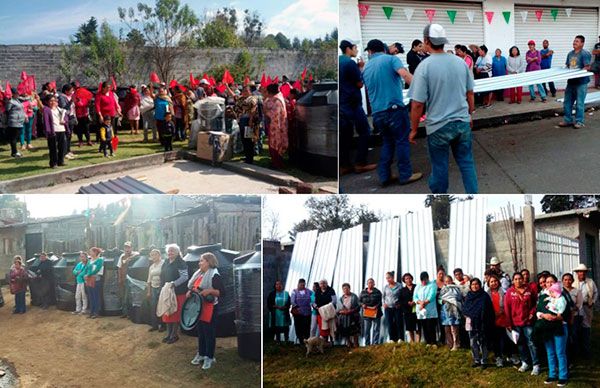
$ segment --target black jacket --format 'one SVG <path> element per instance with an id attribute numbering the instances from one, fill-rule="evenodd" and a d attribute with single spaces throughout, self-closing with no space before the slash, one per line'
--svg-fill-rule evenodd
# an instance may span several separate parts
<path id="1" fill-rule="evenodd" d="M 381 307 L 382 303 L 382 295 L 381 291 L 374 287 L 370 293 L 368 292 L 366 288 L 361 291 L 359 299 L 361 305 L 365 305 L 369 307 L 377 307 L 377 316 L 378 318 L 383 315 Z"/>
<path id="2" fill-rule="evenodd" d="M 335 292 L 332 288 L 328 286 L 326 290 L 323 292 L 320 288 L 316 290 L 315 297 L 315 304 L 317 305 L 317 309 L 323 306 L 333 302 L 335 304 L 336 304 L 337 300 Z"/>
<path id="3" fill-rule="evenodd" d="M 186 294 L 188 290 L 187 286 L 188 274 L 188 270 L 187 266 L 180 255 L 171 263 L 167 258 L 164 262 L 161 269 L 161 286 L 168 282 L 172 282 L 183 276 L 185 277 L 185 281 L 184 281 L 179 285 L 175 287 L 175 291 L 176 295 Z"/>

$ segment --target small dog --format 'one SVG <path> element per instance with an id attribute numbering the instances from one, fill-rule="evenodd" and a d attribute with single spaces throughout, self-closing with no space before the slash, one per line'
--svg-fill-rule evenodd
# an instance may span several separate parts
<path id="1" fill-rule="evenodd" d="M 317 349 L 321 354 L 324 354 L 324 348 L 326 341 L 321 337 L 310 337 L 309 339 L 305 339 L 304 342 L 306 346 L 307 350 L 306 354 L 307 358 L 308 356 L 311 352 L 313 353 L 317 353 Z"/>

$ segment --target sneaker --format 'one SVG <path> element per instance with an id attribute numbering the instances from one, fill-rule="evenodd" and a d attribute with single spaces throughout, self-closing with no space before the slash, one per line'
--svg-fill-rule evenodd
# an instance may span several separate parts
<path id="1" fill-rule="evenodd" d="M 576 129 L 580 129 L 584 127 L 584 124 L 582 123 L 577 123 L 573 125 L 573 128 Z"/>
<path id="2" fill-rule="evenodd" d="M 513 355 L 511 359 L 508 359 L 506 360 L 512 362 L 513 365 L 516 366 L 520 364 L 520 361 L 518 357 Z"/>
<path id="3" fill-rule="evenodd" d="M 204 356 L 202 356 L 198 353 L 196 353 L 196 354 L 192 361 L 191 362 L 192 365 L 200 365 L 201 361 L 202 362 L 207 358 Z"/>
<path id="4" fill-rule="evenodd" d="M 520 372 L 525 372 L 529 369 L 529 365 L 527 363 L 523 362 L 522 361 L 521 367 L 517 370 Z"/>
<path id="5" fill-rule="evenodd" d="M 558 125 L 558 126 L 563 128 L 565 127 L 569 127 L 573 126 L 573 123 L 569 123 L 564 121 L 561 121 Z"/>
<path id="6" fill-rule="evenodd" d="M 455 345 L 451 348 L 451 350 L 452 352 L 460 350 L 459 349 L 459 347 Z"/>
<path id="7" fill-rule="evenodd" d="M 12 155 L 11 156 L 15 158 L 21 158 L 22 156 L 23 155 L 19 152 L 16 153 Z"/>
<path id="8" fill-rule="evenodd" d="M 80 311 L 74 311 L 70 314 L 76 315 L 80 314 Z"/>
<path id="9" fill-rule="evenodd" d="M 204 362 L 202 368 L 202 369 L 206 369 L 204 370 L 211 368 L 212 364 L 217 360 L 207 357 L 204 358 Z"/>
<path id="10" fill-rule="evenodd" d="M 377 168 L 377 164 L 367 164 L 365 165 L 356 165 L 354 168 L 355 173 L 359 173 L 358 174 L 374 170 Z"/>
<path id="11" fill-rule="evenodd" d="M 401 339 L 400 339 L 396 342 L 399 344 L 403 343 L 404 341 Z"/>
<path id="12" fill-rule="evenodd" d="M 500 368 L 504 366 L 502 358 L 498 357 L 496 360 L 496 367 Z"/>
<path id="13" fill-rule="evenodd" d="M 563 387 L 567 385 L 568 383 L 568 381 L 566 380 L 558 380 L 557 387 Z"/>
<path id="14" fill-rule="evenodd" d="M 534 365 L 531 373 L 532 376 L 536 376 L 540 374 L 540 366 L 538 365 Z"/>
<path id="15" fill-rule="evenodd" d="M 404 185 L 412 183 L 419 180 L 423 177 L 423 174 L 420 172 L 414 172 L 409 179 L 403 182 L 400 182 L 400 185 Z"/>
<path id="16" fill-rule="evenodd" d="M 556 382 L 557 382 L 557 378 L 549 378 L 551 377 L 547 378 L 544 382 L 545 385 L 550 385 Z"/>

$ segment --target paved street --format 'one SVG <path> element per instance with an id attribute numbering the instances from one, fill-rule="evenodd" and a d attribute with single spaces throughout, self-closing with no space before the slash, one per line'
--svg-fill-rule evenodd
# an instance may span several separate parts
<path id="1" fill-rule="evenodd" d="M 480 193 L 583 193 L 600 192 L 600 111 L 586 112 L 586 127 L 579 130 L 558 127 L 559 117 L 474 131 L 473 145 Z M 341 177 L 340 184 L 341 191 L 345 193 L 430 193 L 427 180 L 431 170 L 427 153 L 426 138 L 417 139 L 418 144 L 411 147 L 413 170 L 423 172 L 425 176 L 422 180 L 410 185 L 402 186 L 396 185 L 385 188 L 379 186 L 375 171 L 358 175 L 352 174 Z M 460 173 L 451 156 L 450 161 L 450 182 L 449 193 L 464 193 Z M 369 159 L 374 163 L 378 160 L 379 146 L 370 151 Z M 395 166 L 392 171 L 397 176 Z"/>

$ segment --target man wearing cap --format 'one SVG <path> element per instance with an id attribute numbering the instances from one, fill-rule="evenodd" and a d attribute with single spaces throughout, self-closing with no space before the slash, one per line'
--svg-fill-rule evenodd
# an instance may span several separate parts
<path id="1" fill-rule="evenodd" d="M 353 171 L 359 173 L 370 171 L 376 168 L 376 164 L 367 164 L 368 143 L 370 132 L 370 127 L 365 113 L 362 106 L 362 98 L 361 89 L 363 86 L 359 65 L 352 58 L 356 57 L 358 53 L 357 45 L 353 42 L 349 40 L 342 40 L 340 44 L 340 49 L 344 55 L 339 55 L 339 79 L 340 97 L 339 116 L 340 138 L 339 156 L 340 158 L 340 176 Z M 352 166 L 350 152 L 354 130 L 355 128 L 358 135 L 357 152 L 354 166 Z M 360 65 L 364 65 L 361 60 Z"/>
<path id="2" fill-rule="evenodd" d="M 429 58 L 421 63 L 415 72 L 413 81 L 409 90 L 409 96 L 412 100 L 410 141 L 414 144 L 420 120 L 426 105 L 426 118 L 425 123 L 429 155 L 432 171 L 429 180 L 430 190 L 434 193 L 446 193 L 448 189 L 448 161 L 450 148 L 461 172 L 465 193 L 478 193 L 477 179 L 472 151 L 471 114 L 474 110 L 473 75 L 463 60 L 444 51 L 444 45 L 448 43 L 445 29 L 440 24 L 430 24 L 424 28 L 424 50 L 430 53 Z"/>
<path id="3" fill-rule="evenodd" d="M 385 46 L 382 41 L 375 39 L 368 42 L 366 49 L 369 53 L 369 60 L 365 66 L 363 73 L 363 79 L 367 89 L 372 111 L 373 125 L 381 134 L 383 143 L 381 149 L 377 170 L 381 186 L 385 187 L 393 183 L 407 184 L 420 180 L 423 174 L 419 172 L 413 173 L 410 158 L 410 145 L 408 139 L 410 129 L 407 109 L 403 101 L 403 80 L 410 84 L 413 78 L 396 55 L 385 55 Z M 391 167 L 395 154 L 399 177 L 392 176 Z"/>
<path id="4" fill-rule="evenodd" d="M 511 284 L 508 275 L 502 271 L 501 267 L 502 261 L 501 261 L 496 257 L 492 257 L 490 261 L 490 268 L 489 268 L 500 280 L 501 287 L 505 294 Z"/>
<path id="5" fill-rule="evenodd" d="M 117 263 L 118 273 L 119 288 L 121 292 L 122 315 L 121 318 L 128 318 L 128 309 L 131 302 L 130 292 L 128 283 L 127 278 L 127 272 L 129 264 L 133 261 L 133 259 L 139 255 L 139 253 L 132 250 L 132 242 L 128 241 L 124 243 L 124 253 L 120 255 Z"/>
<path id="6" fill-rule="evenodd" d="M 583 299 L 583 305 L 575 317 L 575 329 L 577 333 L 576 338 L 578 338 L 583 351 L 583 356 L 587 358 L 591 358 L 591 349 L 590 345 L 591 337 L 591 329 L 593 314 L 593 307 L 598 299 L 598 290 L 594 280 L 585 277 L 589 268 L 584 264 L 580 264 L 572 270 L 576 275 L 573 283 L 573 287 L 581 291 Z"/>
<path id="7" fill-rule="evenodd" d="M 527 52 L 525 56 L 527 65 L 526 68 L 526 72 L 538 71 L 541 70 L 541 63 L 542 59 L 541 54 L 536 48 L 535 41 L 531 40 L 528 43 L 529 50 Z M 542 102 L 546 102 L 546 94 L 542 84 L 537 84 L 537 88 L 539 94 L 541 98 Z M 536 97 L 534 88 L 536 85 L 529 85 L 530 97 L 530 102 L 535 101 Z"/>
<path id="8" fill-rule="evenodd" d="M 567 87 L 565 88 L 563 105 L 564 109 L 564 120 L 558 125 L 561 127 L 567 127 L 572 126 L 576 129 L 580 129 L 584 126 L 585 108 L 585 100 L 587 93 L 587 84 L 591 81 L 589 77 L 572 78 L 567 81 Z M 592 57 L 591 53 L 584 49 L 585 38 L 581 35 L 577 35 L 573 42 L 573 50 L 568 53 L 566 60 L 566 67 L 570 69 L 579 70 L 590 70 Z M 573 121 L 572 111 L 574 102 L 576 102 L 576 108 L 575 121 Z"/>

